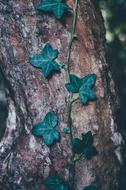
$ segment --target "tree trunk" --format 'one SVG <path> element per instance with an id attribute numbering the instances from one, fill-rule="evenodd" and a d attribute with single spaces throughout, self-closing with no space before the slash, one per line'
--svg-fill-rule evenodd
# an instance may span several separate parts
<path id="1" fill-rule="evenodd" d="M 52 44 L 53 48 L 59 49 L 60 54 L 58 62 L 65 63 L 66 59 L 66 51 L 70 36 L 72 19 L 72 15 L 68 15 L 65 20 L 61 23 L 57 21 L 50 15 L 38 13 L 35 8 L 36 4 L 40 2 L 39 0 L 0 0 L 0 24 L 1 28 L 0 35 L 0 43 L 1 59 L 0 57 L 1 87 L 5 82 L 6 88 L 1 88 L 0 97 L 4 98 L 4 102 L 1 106 L 1 112 L 4 116 L 4 121 L 6 117 L 6 122 L 1 122 L 0 162 L 0 189 L 5 190 L 13 190 L 17 189 L 26 190 L 44 190 L 45 188 L 42 184 L 42 179 L 47 177 L 50 174 L 58 174 L 63 180 L 67 180 L 68 176 L 71 171 L 69 167 L 70 157 L 71 152 L 69 142 L 69 137 L 63 133 L 63 128 L 66 127 L 66 108 L 65 101 L 67 92 L 64 86 L 66 80 L 65 71 L 55 74 L 50 80 L 46 80 L 40 71 L 30 65 L 28 61 L 30 56 L 41 51 L 41 47 L 48 41 Z M 113 80 L 106 60 L 105 49 L 105 31 L 103 26 L 103 22 L 101 14 L 97 6 L 93 4 L 93 1 L 87 0 L 79 0 L 79 6 L 77 24 L 77 39 L 74 43 L 72 49 L 70 70 L 80 76 L 84 76 L 90 73 L 96 73 L 97 79 L 95 89 L 97 96 L 97 101 L 89 103 L 89 106 L 82 106 L 79 101 L 74 104 L 72 110 L 73 127 L 75 136 L 80 137 L 81 133 L 91 130 L 95 137 L 95 144 L 99 154 L 90 161 L 83 159 L 76 164 L 75 189 L 83 190 L 83 187 L 93 183 L 99 190 L 119 190 L 119 177 L 123 163 L 121 149 L 123 140 L 118 130 L 116 122 L 116 114 L 119 104 L 118 98 Z M 31 134 L 31 130 L 34 124 L 42 119 L 48 111 L 53 111 L 59 115 L 60 122 L 57 128 L 61 133 L 61 141 L 49 148 L 43 143 L 41 139 L 35 137 Z M 68 0 L 72 7 L 73 1 L 74 0 Z"/>

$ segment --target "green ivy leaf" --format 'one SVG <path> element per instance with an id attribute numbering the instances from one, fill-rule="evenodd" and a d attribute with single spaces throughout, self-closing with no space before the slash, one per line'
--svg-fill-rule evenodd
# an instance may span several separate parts
<path id="1" fill-rule="evenodd" d="M 34 66 L 42 70 L 43 73 L 46 78 L 48 78 L 50 74 L 54 73 L 52 72 L 60 71 L 60 66 L 55 60 L 58 56 L 59 53 L 58 50 L 54 50 L 50 44 L 48 42 L 44 47 L 42 53 L 38 54 L 35 55 L 30 58 L 29 63 Z"/>
<path id="2" fill-rule="evenodd" d="M 60 136 L 59 131 L 58 133 L 54 127 L 58 124 L 58 119 L 56 115 L 52 112 L 48 112 L 45 117 L 43 121 L 38 123 L 37 124 L 33 126 L 32 130 L 32 134 L 38 137 L 42 137 L 44 140 L 45 144 L 49 146 L 53 144 L 53 142 L 60 139 Z"/>
<path id="3" fill-rule="evenodd" d="M 76 154 L 81 154 L 86 157 L 86 158 L 90 160 L 91 158 L 97 154 L 97 151 L 93 144 L 93 136 L 91 132 L 92 131 L 88 131 L 88 132 L 84 134 L 83 132 L 82 135 L 82 139 L 76 138 L 73 139 L 72 148 L 73 152 Z"/>
<path id="4" fill-rule="evenodd" d="M 63 132 L 66 134 L 69 134 L 70 133 L 70 129 L 68 128 L 63 128 Z"/>
<path id="5" fill-rule="evenodd" d="M 95 83 L 96 79 L 96 75 L 94 74 L 90 74 L 88 75 L 82 79 L 82 83 L 83 83 L 79 90 L 79 94 L 80 100 L 85 106 L 87 104 L 89 100 L 94 100 L 96 99 L 96 95 L 92 90 L 93 87 Z"/>
<path id="6" fill-rule="evenodd" d="M 91 185 L 87 186 L 82 190 L 96 190 L 96 187 Z"/>
<path id="7" fill-rule="evenodd" d="M 66 89 L 70 92 L 74 93 L 78 93 L 80 88 L 82 84 L 82 82 L 81 78 L 80 78 L 77 76 L 73 74 L 70 74 L 70 83 L 65 84 Z"/>
<path id="8" fill-rule="evenodd" d="M 79 93 L 79 97 L 82 104 L 83 103 L 85 105 L 87 104 L 89 100 L 94 100 L 96 99 L 96 95 L 93 91 L 92 89 L 96 81 L 96 75 L 94 74 L 90 74 L 82 78 L 79 78 L 78 76 L 70 74 L 70 83 L 66 83 L 65 86 L 68 91 L 74 93 Z"/>
<path id="9" fill-rule="evenodd" d="M 37 8 L 39 11 L 49 12 L 53 13 L 53 14 L 57 19 L 61 19 L 64 14 L 69 8 L 69 7 L 65 2 L 64 4 L 64 0 L 43 0 L 43 2 L 38 5 Z"/>
<path id="10" fill-rule="evenodd" d="M 49 177 L 44 180 L 43 179 L 43 184 L 50 190 L 70 190 L 70 189 L 67 183 L 63 182 L 58 178 L 60 177 L 54 176 L 49 176 Z"/>

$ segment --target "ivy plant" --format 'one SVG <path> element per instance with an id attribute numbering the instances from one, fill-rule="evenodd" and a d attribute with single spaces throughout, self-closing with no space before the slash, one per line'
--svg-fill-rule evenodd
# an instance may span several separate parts
<path id="1" fill-rule="evenodd" d="M 44 120 L 34 125 L 32 129 L 32 134 L 38 137 L 42 137 L 45 143 L 45 144 L 49 146 L 53 144 L 53 142 L 60 139 L 60 135 L 55 128 L 55 127 L 58 123 L 58 117 L 52 112 L 48 112 L 45 117 Z"/>
<path id="2" fill-rule="evenodd" d="M 48 78 L 53 72 L 60 71 L 60 64 L 59 64 L 54 60 L 58 57 L 59 53 L 58 50 L 53 49 L 51 45 L 49 44 L 51 43 L 47 43 L 44 47 L 41 53 L 39 54 L 33 55 L 35 56 L 30 57 L 29 61 L 31 65 L 33 65 L 35 67 L 39 68 L 43 73 L 46 78 Z"/>
<path id="3" fill-rule="evenodd" d="M 70 92 L 73 93 L 79 93 L 79 97 L 81 102 L 85 105 L 87 104 L 89 100 L 96 100 L 96 94 L 94 93 L 92 89 L 95 83 L 96 79 L 96 75 L 94 74 L 90 74 L 82 78 L 79 77 L 75 75 L 71 74 L 70 75 L 70 82 L 65 84 L 66 89 Z"/>
<path id="4" fill-rule="evenodd" d="M 66 72 L 66 81 L 65 87 L 68 93 L 67 98 L 66 104 L 67 112 L 67 117 L 66 126 L 62 131 L 67 135 L 69 135 L 71 147 L 71 164 L 73 168 L 72 170 L 73 179 L 67 182 L 63 182 L 58 176 L 49 176 L 43 180 L 43 184 L 50 190 L 74 190 L 75 180 L 75 166 L 77 161 L 84 157 L 89 160 L 96 156 L 97 151 L 93 143 L 94 137 L 91 131 L 81 134 L 81 138 L 74 137 L 73 133 L 72 124 L 72 120 L 71 115 L 73 102 L 79 99 L 84 106 L 88 104 L 89 101 L 96 100 L 96 95 L 93 90 L 96 80 L 96 75 L 93 73 L 86 76 L 82 77 L 77 76 L 77 74 L 71 74 L 70 69 L 70 62 L 72 45 L 76 36 L 77 38 L 76 31 L 76 25 L 78 6 L 78 0 L 74 0 L 73 11 L 73 17 L 71 35 L 69 43 L 67 48 L 66 63 L 62 66 L 55 60 L 59 54 L 58 50 L 53 49 L 50 43 L 46 43 L 41 53 L 34 55 L 29 59 L 29 63 L 35 67 L 41 70 L 45 78 L 47 78 L 55 72 L 59 72 L 61 68 L 64 68 Z M 51 146 L 55 141 L 60 141 L 60 134 L 55 128 L 58 123 L 58 119 L 57 115 L 53 112 L 48 112 L 43 120 L 33 126 L 32 130 L 32 134 L 38 137 L 42 138 L 47 146 Z M 51 12 L 59 21 L 69 9 L 69 7 L 64 0 L 44 0 L 39 4 L 37 6 L 37 10 L 44 12 Z M 96 190 L 95 186 L 90 185 L 83 188 L 83 190 Z M 73 101 L 73 95 L 74 93 L 78 94 L 78 98 Z"/>
<path id="5" fill-rule="evenodd" d="M 64 182 L 57 176 L 50 176 L 44 180 L 43 179 L 43 183 L 48 189 L 53 190 L 70 190 L 69 185 L 68 183 Z"/>
<path id="6" fill-rule="evenodd" d="M 46 12 L 50 12 L 53 13 L 53 14 L 57 19 L 61 19 L 63 17 L 64 13 L 68 11 L 69 10 L 69 6 L 63 1 L 65 0 L 45 0 L 37 6 L 37 9 L 40 11 Z"/>
<path id="7" fill-rule="evenodd" d="M 82 137 L 82 139 L 76 138 L 73 139 L 72 148 L 73 148 L 73 152 L 77 154 L 80 154 L 84 156 L 88 159 L 90 160 L 93 156 L 97 155 L 97 151 L 94 145 L 93 144 L 93 136 L 91 132 L 92 131 L 88 131 L 85 135 L 83 132 Z"/>

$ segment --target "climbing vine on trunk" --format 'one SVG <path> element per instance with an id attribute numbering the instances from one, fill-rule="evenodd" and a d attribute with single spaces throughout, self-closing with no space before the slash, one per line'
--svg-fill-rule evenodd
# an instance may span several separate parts
<path id="1" fill-rule="evenodd" d="M 68 182 L 64 182 L 57 176 L 49 176 L 42 182 L 46 187 L 51 190 L 74 190 L 75 176 L 76 176 L 75 169 L 76 162 L 80 160 L 83 156 L 84 157 L 89 160 L 98 153 L 93 143 L 93 136 L 90 130 L 89 132 L 81 134 L 81 138 L 77 138 L 73 136 L 72 123 L 71 113 L 72 111 L 72 106 L 74 102 L 79 100 L 84 106 L 88 105 L 88 101 L 96 100 L 96 95 L 93 90 L 93 86 L 95 85 L 96 80 L 96 76 L 94 73 L 80 78 L 77 74 L 72 74 L 70 70 L 70 62 L 72 45 L 74 41 L 77 37 L 76 30 L 76 22 L 77 18 L 78 4 L 79 0 L 74 0 L 73 11 L 72 29 L 69 43 L 68 43 L 66 59 L 66 63 L 62 64 L 58 63 L 56 60 L 59 54 L 58 50 L 53 49 L 50 43 L 46 43 L 41 53 L 40 54 L 32 55 L 29 60 L 29 63 L 33 66 L 39 69 L 47 80 L 51 80 L 51 76 L 57 72 L 61 72 L 64 68 L 66 72 L 66 82 L 65 87 L 68 93 L 67 98 L 66 104 L 67 112 L 67 117 L 66 126 L 63 131 L 67 135 L 69 135 L 72 155 L 71 158 L 71 165 L 73 168 L 72 178 Z M 60 122 L 57 115 L 53 112 L 48 112 L 45 116 L 44 120 L 34 125 L 32 129 L 32 134 L 43 139 L 45 144 L 50 147 L 56 142 L 60 140 L 60 133 L 55 129 L 56 125 Z M 59 22 L 71 8 L 65 1 L 61 0 L 43 0 L 38 6 L 37 4 L 37 9 L 40 11 L 52 13 Z M 90 185 L 84 188 L 84 190 L 96 190 L 96 187 Z"/>

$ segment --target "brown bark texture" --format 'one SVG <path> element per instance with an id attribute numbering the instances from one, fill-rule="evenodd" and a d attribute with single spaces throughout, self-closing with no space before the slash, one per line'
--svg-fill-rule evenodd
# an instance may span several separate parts
<path id="1" fill-rule="evenodd" d="M 64 64 L 66 60 L 66 51 L 70 37 L 72 21 L 72 14 L 67 15 L 62 23 L 58 22 L 52 15 L 45 14 L 38 12 L 35 7 L 40 0 L 0 0 L 0 87 L 0 101 L 5 100 L 0 103 L 0 113 L 7 122 L 1 122 L 0 135 L 0 190 L 46 190 L 41 181 L 48 176 L 56 174 L 66 181 L 71 171 L 69 166 L 71 153 L 69 137 L 63 133 L 63 128 L 66 127 L 66 118 L 67 118 L 65 101 L 67 96 L 67 92 L 64 86 L 66 79 L 66 75 L 63 69 L 61 73 L 57 73 L 49 80 L 45 79 L 40 71 L 29 64 L 29 56 L 40 52 L 42 47 L 46 42 L 50 42 L 54 48 L 58 49 L 60 53 L 58 61 Z M 119 106 L 118 96 L 115 90 L 115 86 L 106 60 L 105 49 L 105 32 L 102 17 L 99 9 L 95 6 L 91 0 L 80 0 L 78 7 L 78 14 L 76 30 L 78 38 L 74 41 L 72 49 L 70 68 L 71 72 L 76 73 L 82 77 L 90 73 L 95 73 L 97 76 L 97 81 L 94 89 L 97 95 L 97 101 L 88 103 L 88 106 L 83 106 L 79 101 L 75 102 L 72 108 L 73 131 L 76 137 L 80 137 L 82 133 L 91 130 L 95 137 L 94 142 L 99 154 L 90 161 L 83 159 L 76 164 L 75 189 L 82 190 L 84 186 L 91 184 L 95 185 L 101 190 L 119 190 L 119 177 L 123 163 L 121 149 L 123 142 L 121 135 L 118 131 L 118 127 L 116 123 L 116 112 Z M 60 122 L 56 129 L 61 132 L 61 141 L 49 148 L 43 143 L 42 139 L 36 138 L 31 134 L 31 130 L 34 124 L 42 120 L 48 111 L 53 111 L 58 114 Z M 72 5 L 74 0 L 68 2 Z M 1 87 L 6 84 L 6 89 Z"/>

